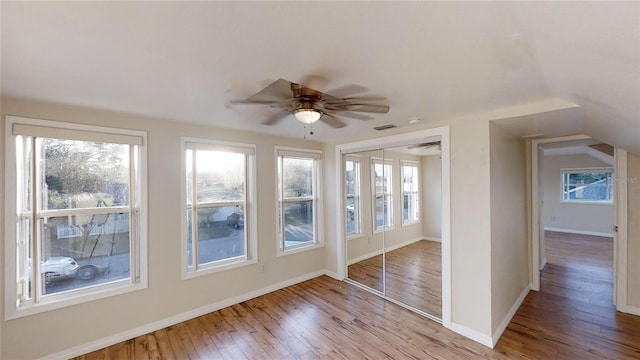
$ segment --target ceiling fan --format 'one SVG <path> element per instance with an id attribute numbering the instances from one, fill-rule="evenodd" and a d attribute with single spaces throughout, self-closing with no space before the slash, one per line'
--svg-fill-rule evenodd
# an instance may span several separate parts
<path id="1" fill-rule="evenodd" d="M 380 102 L 386 98 L 369 96 L 348 96 L 352 94 L 356 94 L 368 91 L 369 90 L 359 85 L 348 85 L 326 92 L 322 92 L 312 87 L 314 82 L 318 84 L 320 77 L 306 77 L 305 85 L 291 82 L 283 79 L 279 79 L 245 100 L 240 100 L 229 102 L 234 104 L 262 105 L 282 110 L 265 120 L 261 124 L 268 125 L 276 124 L 291 114 L 299 121 L 305 124 L 312 124 L 319 120 L 334 128 L 341 128 L 347 125 L 340 117 L 351 118 L 361 120 L 370 120 L 374 118 L 361 113 L 372 113 L 383 114 L 389 112 L 389 105 Z"/>

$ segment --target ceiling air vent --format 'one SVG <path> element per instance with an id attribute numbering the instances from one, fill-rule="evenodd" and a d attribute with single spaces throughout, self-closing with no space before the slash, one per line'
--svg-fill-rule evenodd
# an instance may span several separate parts
<path id="1" fill-rule="evenodd" d="M 386 130 L 394 128 L 396 128 L 396 126 L 391 124 L 385 124 L 387 125 L 383 125 L 375 127 L 372 129 L 379 131 Z"/>

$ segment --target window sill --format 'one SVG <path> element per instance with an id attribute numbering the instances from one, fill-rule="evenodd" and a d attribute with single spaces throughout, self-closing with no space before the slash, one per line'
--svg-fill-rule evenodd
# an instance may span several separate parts
<path id="1" fill-rule="evenodd" d="M 420 224 L 420 220 L 412 220 L 414 221 L 403 222 L 402 225 L 403 227 L 408 226 Z"/>
<path id="2" fill-rule="evenodd" d="M 317 249 L 324 247 L 324 243 L 314 243 L 316 244 L 311 244 L 303 246 L 297 247 L 291 249 L 283 250 L 278 249 L 277 257 L 280 257 L 299 253 Z"/>
<path id="3" fill-rule="evenodd" d="M 360 233 L 356 234 L 348 235 L 345 237 L 347 241 L 356 239 L 361 238 L 363 237 L 362 233 Z"/>
<path id="4" fill-rule="evenodd" d="M 395 227 L 393 226 L 389 226 L 391 227 L 387 227 L 379 229 L 375 229 L 373 232 L 373 234 L 379 234 L 388 231 L 395 230 Z"/>
<path id="5" fill-rule="evenodd" d="M 214 265 L 202 268 L 194 272 L 192 271 L 187 271 L 183 272 L 182 280 L 186 280 L 216 273 L 230 270 L 238 268 L 255 264 L 259 261 L 256 259 L 242 260 L 233 262 L 220 265 Z"/>
<path id="6" fill-rule="evenodd" d="M 9 308 L 10 304 L 7 302 L 6 320 L 10 320 L 45 312 L 60 309 L 74 305 L 95 301 L 101 299 L 107 298 L 145 289 L 147 288 L 146 280 L 136 284 L 122 283 L 127 280 L 122 280 L 108 285 L 104 285 L 102 289 L 95 288 L 87 289 L 92 291 L 89 293 L 86 292 L 73 295 L 69 294 L 62 294 L 45 299 L 38 305 L 29 304 L 16 308 Z"/>
<path id="7" fill-rule="evenodd" d="M 610 206 L 614 205 L 612 201 L 585 201 L 567 200 L 563 200 L 562 203 L 565 204 L 572 204 L 591 205 L 608 205 Z"/>

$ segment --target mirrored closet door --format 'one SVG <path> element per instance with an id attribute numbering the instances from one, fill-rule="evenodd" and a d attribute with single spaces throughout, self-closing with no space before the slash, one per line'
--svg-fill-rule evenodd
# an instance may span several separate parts
<path id="1" fill-rule="evenodd" d="M 441 225 L 442 221 L 441 186 L 441 163 L 438 139 L 429 139 L 424 142 L 343 154 L 345 227 L 347 266 L 347 278 L 351 282 L 430 318 L 438 321 L 442 316 L 442 274 Z"/>

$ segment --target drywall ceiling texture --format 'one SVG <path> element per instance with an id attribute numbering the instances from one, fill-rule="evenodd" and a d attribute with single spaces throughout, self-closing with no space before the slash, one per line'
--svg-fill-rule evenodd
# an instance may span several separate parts
<path id="1" fill-rule="evenodd" d="M 640 2 L 301 2 L 295 3 L 197 2 L 2 2 L 2 90 L 3 94 L 185 121 L 302 138 L 305 128 L 290 117 L 274 127 L 260 124 L 274 109 L 225 107 L 227 100 L 245 98 L 279 77 L 298 82 L 310 73 L 328 78 L 323 90 L 354 83 L 373 89 L 371 94 L 387 97 L 392 111 L 369 122 L 349 119 L 344 129 L 333 129 L 322 123 L 313 126 L 315 140 L 335 143 L 362 134 L 372 134 L 372 126 L 390 123 L 409 128 L 408 119 L 417 115 L 426 123 L 481 114 L 499 109 L 559 98 L 581 109 L 585 133 L 640 154 L 640 49 Z M 540 131 L 550 133 L 566 119 L 560 112 L 555 122 L 547 123 Z M 535 112 L 544 113 L 557 109 L 540 106 Z M 568 112 L 566 121 L 572 122 L 574 115 Z"/>

